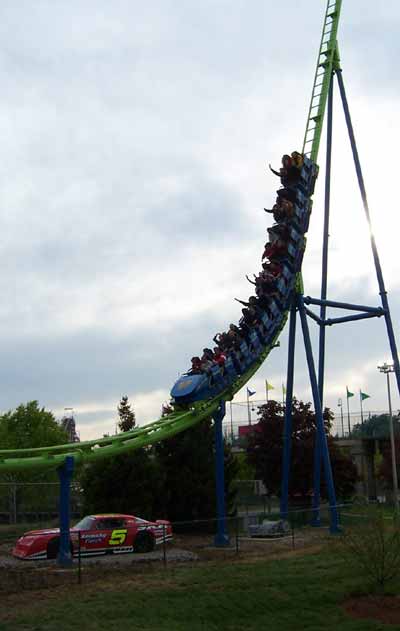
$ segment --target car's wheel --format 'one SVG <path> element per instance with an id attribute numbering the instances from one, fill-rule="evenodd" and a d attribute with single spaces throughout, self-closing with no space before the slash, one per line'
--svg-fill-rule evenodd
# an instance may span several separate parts
<path id="1" fill-rule="evenodd" d="M 57 558 L 59 550 L 59 538 L 51 539 L 47 546 L 47 559 L 53 559 Z M 70 543 L 70 547 L 71 555 L 73 555 L 73 546 L 71 541 Z"/>
<path id="2" fill-rule="evenodd" d="M 155 547 L 155 541 L 154 537 L 151 533 L 147 532 L 143 532 L 138 534 L 134 542 L 133 551 L 137 553 L 145 553 L 153 551 Z"/>

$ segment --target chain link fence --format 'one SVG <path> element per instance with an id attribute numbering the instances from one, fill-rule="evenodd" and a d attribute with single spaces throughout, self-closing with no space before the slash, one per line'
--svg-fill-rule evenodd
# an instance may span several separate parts
<path id="1" fill-rule="evenodd" d="M 221 538 L 214 534 L 221 530 L 218 519 L 172 522 L 173 539 L 169 540 L 165 525 L 153 552 L 135 552 L 135 544 L 128 550 L 107 549 L 99 554 L 88 553 L 88 546 L 82 542 L 87 541 L 88 531 L 75 532 L 71 537 L 71 547 L 73 554 L 73 563 L 70 569 L 61 568 L 57 563 L 57 550 L 44 546 L 41 560 L 23 561 L 13 556 L 12 551 L 19 536 L 30 529 L 28 524 L 0 525 L 0 593 L 9 593 L 71 583 L 87 584 L 93 579 L 112 572 L 142 574 L 150 565 L 161 570 L 165 567 L 184 562 L 228 562 L 235 559 L 267 559 L 295 549 L 305 549 L 322 545 L 330 538 L 329 525 L 329 506 L 323 506 L 320 511 L 321 525 L 317 528 L 311 526 L 313 515 L 311 508 L 290 511 L 287 520 L 281 520 L 278 511 L 251 510 L 226 519 L 224 533 L 226 537 L 221 546 Z M 351 520 L 353 526 L 361 517 L 359 508 L 348 505 L 337 505 L 340 518 L 347 523 Z M 57 527 L 56 519 L 51 519 L 42 526 Z M 30 537 L 39 537 L 39 533 L 31 533 Z M 116 536 L 111 530 L 109 539 Z M 55 531 L 54 538 L 59 535 Z"/>
<path id="2" fill-rule="evenodd" d="M 12 481 L 10 482 L 0 482 L 0 524 L 34 523 L 38 524 L 58 519 L 59 509 L 59 482 L 38 482 Z M 80 516 L 81 512 L 81 491 L 79 485 L 71 484 L 71 513 L 74 518 Z"/>

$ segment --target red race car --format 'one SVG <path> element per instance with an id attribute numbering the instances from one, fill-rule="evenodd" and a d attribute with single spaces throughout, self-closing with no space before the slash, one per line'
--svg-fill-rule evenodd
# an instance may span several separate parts
<path id="1" fill-rule="evenodd" d="M 81 553 L 86 556 L 99 555 L 110 553 L 139 552 L 141 553 L 153 551 L 157 544 L 163 543 L 164 537 L 166 541 L 172 540 L 172 530 L 171 523 L 165 520 L 149 521 L 130 515 L 116 514 L 88 515 L 80 521 L 70 530 L 71 538 L 71 550 L 74 556 L 78 555 L 79 547 L 79 532 Z M 12 552 L 15 557 L 32 560 L 53 559 L 57 557 L 59 548 L 59 528 L 30 531 L 19 538 Z"/>

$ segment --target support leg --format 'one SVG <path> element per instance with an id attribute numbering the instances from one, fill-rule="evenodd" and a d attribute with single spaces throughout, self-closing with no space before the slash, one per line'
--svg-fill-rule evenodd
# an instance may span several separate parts
<path id="1" fill-rule="evenodd" d="M 282 472 L 281 497 L 280 502 L 280 511 L 282 519 L 287 519 L 288 515 L 288 503 L 289 485 L 290 467 L 291 445 L 292 423 L 292 404 L 293 392 L 294 370 L 295 342 L 296 328 L 296 308 L 295 299 L 290 312 L 289 335 L 288 360 L 287 376 L 286 397 L 283 443 Z"/>
<path id="2" fill-rule="evenodd" d="M 333 110 L 333 74 L 330 80 L 330 85 L 328 98 L 327 129 L 326 167 L 325 182 L 324 224 L 323 237 L 322 273 L 321 282 L 321 301 L 325 301 L 327 297 L 328 259 L 329 226 L 330 210 L 331 156 L 332 158 L 332 132 Z M 320 526 L 320 515 L 319 511 L 320 505 L 321 456 L 321 446 L 318 439 L 319 435 L 317 431 L 315 440 L 314 461 L 313 506 L 313 515 L 312 526 Z M 319 335 L 318 387 L 322 409 L 323 407 L 324 380 L 325 360 L 325 335 L 326 329 L 324 324 L 320 324 Z M 326 305 L 321 303 L 320 312 L 320 319 L 324 322 L 326 318 Z"/>
<path id="3" fill-rule="evenodd" d="M 226 531 L 225 489 L 224 472 L 224 447 L 222 426 L 222 422 L 225 415 L 226 407 L 225 401 L 221 401 L 219 408 L 213 415 L 215 431 L 215 466 L 216 488 L 217 518 L 217 530 L 214 541 L 216 547 L 223 547 L 229 545 L 229 537 Z"/>
<path id="4" fill-rule="evenodd" d="M 338 532 L 339 529 L 335 490 L 324 424 L 321 404 L 311 344 L 307 319 L 302 295 L 298 295 L 298 307 L 300 315 L 303 334 L 307 360 L 315 410 L 317 427 L 318 437 L 321 448 L 321 453 L 328 490 L 331 517 L 330 528 L 331 532 Z"/>
<path id="5" fill-rule="evenodd" d="M 384 315 L 395 372 L 398 390 L 400 395 L 400 366 L 397 348 L 385 286 L 380 261 L 371 223 L 369 208 L 363 176 L 349 109 L 341 69 L 336 72 L 349 136 L 362 200 L 365 213 L 370 230 L 370 239 L 381 300 L 382 306 L 385 311 Z"/>
<path id="6" fill-rule="evenodd" d="M 70 546 L 70 487 L 74 466 L 74 458 L 71 456 L 67 456 L 63 465 L 57 469 L 60 482 L 59 509 L 60 515 L 60 535 L 59 550 L 57 560 L 59 565 L 66 567 L 72 565 L 72 556 Z"/>

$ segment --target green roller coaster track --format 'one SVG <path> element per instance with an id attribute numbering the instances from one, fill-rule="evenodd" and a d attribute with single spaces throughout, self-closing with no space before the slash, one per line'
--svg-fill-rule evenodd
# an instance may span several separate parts
<path id="1" fill-rule="evenodd" d="M 167 439 L 197 424 L 214 413 L 219 407 L 221 400 L 228 401 L 242 388 L 258 369 L 269 355 L 286 323 L 288 312 L 286 312 L 271 344 L 265 348 L 258 358 L 245 373 L 236 379 L 232 385 L 213 399 L 196 403 L 188 410 L 176 410 L 172 413 L 143 427 L 136 428 L 131 431 L 105 438 L 77 443 L 30 449 L 8 450 L 0 450 L 0 472 L 14 472 L 18 471 L 55 469 L 63 464 L 67 456 L 73 456 L 75 464 L 88 463 L 122 454 Z M 334 70 L 339 67 L 339 58 L 337 42 L 337 33 L 342 0 L 328 0 L 314 81 L 303 146 L 303 150 L 315 163 L 317 159 L 329 89 L 330 79 Z M 300 273 L 297 280 L 299 290 L 303 284 Z"/>

